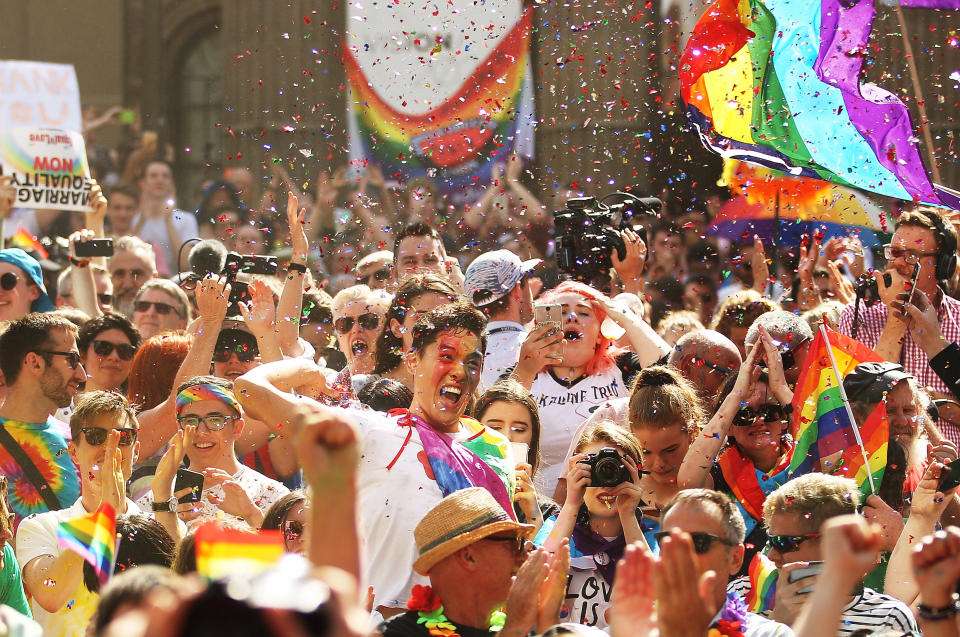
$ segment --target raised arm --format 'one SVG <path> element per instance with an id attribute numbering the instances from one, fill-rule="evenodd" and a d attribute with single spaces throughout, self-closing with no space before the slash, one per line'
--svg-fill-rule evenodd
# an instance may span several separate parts
<path id="1" fill-rule="evenodd" d="M 304 226 L 306 208 L 298 208 L 299 202 L 293 194 L 289 192 L 286 211 L 292 250 L 290 262 L 291 266 L 288 270 L 277 308 L 277 335 L 282 355 L 294 357 L 300 356 L 304 353 L 299 337 L 300 320 L 302 313 L 303 285 L 305 273 L 298 266 L 306 267 L 309 245 Z"/>
<path id="2" fill-rule="evenodd" d="M 95 238 L 93 231 L 88 229 L 81 229 L 71 234 L 69 238 L 69 250 L 71 265 L 70 275 L 72 284 L 72 294 L 75 306 L 93 318 L 104 315 L 97 301 L 95 278 L 90 266 L 90 259 L 76 257 L 76 246 Z"/>
<path id="3" fill-rule="evenodd" d="M 276 332 L 276 311 L 271 288 L 260 279 L 250 284 L 248 288 L 251 298 L 249 303 L 239 303 L 238 305 L 246 326 L 250 329 L 257 341 L 261 360 L 265 362 L 273 362 L 283 358 Z"/>
<path id="4" fill-rule="evenodd" d="M 601 302 L 609 317 L 626 330 L 626 334 L 640 360 L 642 366 L 647 367 L 655 364 L 664 356 L 670 353 L 671 348 L 653 328 L 641 318 L 632 313 L 625 313 L 609 300 L 604 297 Z"/>
<path id="5" fill-rule="evenodd" d="M 321 369 L 311 361 L 300 359 L 287 359 L 281 361 L 260 365 L 236 379 L 234 383 L 234 391 L 246 414 L 264 423 L 275 433 L 290 427 L 303 404 L 321 406 L 314 398 L 327 392 L 326 381 Z"/>

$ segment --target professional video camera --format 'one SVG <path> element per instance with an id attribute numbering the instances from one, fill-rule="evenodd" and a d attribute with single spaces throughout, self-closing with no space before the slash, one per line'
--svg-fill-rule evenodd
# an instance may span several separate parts
<path id="1" fill-rule="evenodd" d="M 642 197 L 626 192 L 618 191 L 602 197 L 599 201 L 592 197 L 568 199 L 565 210 L 554 211 L 556 258 L 559 269 L 570 277 L 604 289 L 609 288 L 609 273 L 612 266 L 611 256 L 615 250 L 620 260 L 626 257 L 626 247 L 620 235 L 621 230 L 633 227 L 636 217 L 643 215 L 655 216 L 662 206 L 661 200 L 651 197 Z M 641 238 L 647 243 L 645 228 L 640 228 Z"/>
<path id="2" fill-rule="evenodd" d="M 275 275 L 279 268 L 279 262 L 276 256 L 248 255 L 243 255 L 233 252 L 216 254 L 214 250 L 206 259 L 191 263 L 192 271 L 181 280 L 180 287 L 186 290 L 193 290 L 200 280 L 209 273 L 216 273 L 217 267 L 221 263 L 219 274 L 227 279 L 231 286 L 231 291 L 227 316 L 234 316 L 239 314 L 238 303 L 251 301 L 247 283 L 237 280 L 238 274 L 242 273 L 252 275 Z"/>

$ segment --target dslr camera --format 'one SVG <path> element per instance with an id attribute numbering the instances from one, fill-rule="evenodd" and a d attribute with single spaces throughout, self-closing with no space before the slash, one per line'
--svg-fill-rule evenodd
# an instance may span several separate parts
<path id="1" fill-rule="evenodd" d="M 619 232 L 634 225 L 634 217 L 641 215 L 655 216 L 663 206 L 661 200 L 651 197 L 639 197 L 631 193 L 617 191 L 598 199 L 591 197 L 575 198 L 567 201 L 565 210 L 554 211 L 556 257 L 559 270 L 574 279 L 605 288 L 609 288 L 609 272 L 613 266 L 611 256 L 615 250 L 620 260 L 626 257 L 626 247 Z M 644 227 L 640 233 L 642 239 L 648 244 Z"/>
<path id="2" fill-rule="evenodd" d="M 591 487 L 612 487 L 625 482 L 631 482 L 632 478 L 619 453 L 613 447 L 606 447 L 594 454 L 590 454 L 585 458 L 577 463 L 590 466 Z"/>

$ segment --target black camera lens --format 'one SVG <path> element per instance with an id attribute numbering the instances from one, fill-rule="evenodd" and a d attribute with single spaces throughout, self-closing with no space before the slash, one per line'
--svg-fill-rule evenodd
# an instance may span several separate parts
<path id="1" fill-rule="evenodd" d="M 598 482 L 602 482 L 608 484 L 617 479 L 620 471 L 621 465 L 620 461 L 612 458 L 601 458 L 594 466 L 593 473 L 596 477 Z"/>

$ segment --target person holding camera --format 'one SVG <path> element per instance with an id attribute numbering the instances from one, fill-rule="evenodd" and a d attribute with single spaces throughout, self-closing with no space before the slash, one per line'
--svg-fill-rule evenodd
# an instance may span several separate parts
<path id="1" fill-rule="evenodd" d="M 643 501 L 638 468 L 641 450 L 635 437 L 614 423 L 607 421 L 596 424 L 582 435 L 570 460 L 566 477 L 567 497 L 559 513 L 544 522 L 533 542 L 552 553 L 557 552 L 566 538 L 570 540 L 571 566 L 566 598 L 569 602 L 570 621 L 605 629 L 608 625 L 606 615 L 609 608 L 616 567 L 627 545 L 648 546 L 641 523 L 639 508 Z"/>

